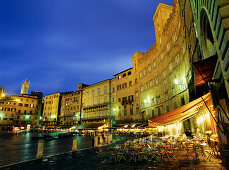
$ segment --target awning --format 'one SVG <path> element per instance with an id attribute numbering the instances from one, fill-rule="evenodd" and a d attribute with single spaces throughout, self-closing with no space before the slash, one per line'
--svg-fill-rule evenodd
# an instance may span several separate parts
<path id="1" fill-rule="evenodd" d="M 217 60 L 217 56 L 215 55 L 213 56 L 212 56 L 206 59 L 196 62 L 192 63 L 194 64 L 195 76 L 195 85 L 198 86 L 199 86 L 205 83 L 206 80 L 206 82 L 207 82 L 211 80 L 213 75 Z M 202 77 L 203 75 L 204 79 Z M 203 80 L 205 79 L 205 81 Z"/>
<path id="2" fill-rule="evenodd" d="M 98 127 L 102 126 L 106 123 L 92 123 L 88 124 L 83 124 L 77 127 L 77 129 L 81 129 L 92 130 L 98 129 Z"/>
<path id="3" fill-rule="evenodd" d="M 161 115 L 151 119 L 148 122 L 149 126 L 152 127 L 164 125 L 174 123 L 178 121 L 183 120 L 189 117 L 190 117 L 196 113 L 197 113 L 199 107 L 203 105 L 204 102 L 203 101 L 204 100 L 205 101 L 209 100 L 211 97 L 210 93 L 207 94 L 191 102 L 176 109 Z M 202 97 L 204 99 L 202 100 Z"/>

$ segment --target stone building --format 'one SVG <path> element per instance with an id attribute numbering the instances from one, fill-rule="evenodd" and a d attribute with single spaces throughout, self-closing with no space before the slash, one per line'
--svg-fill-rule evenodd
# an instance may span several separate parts
<path id="1" fill-rule="evenodd" d="M 82 123 L 97 122 L 101 122 L 108 123 L 110 126 L 111 119 L 116 116 L 115 106 L 116 98 L 116 89 L 115 91 L 116 84 L 115 79 L 108 79 L 103 81 L 102 81 L 92 85 L 83 88 L 83 92 L 82 103 L 83 108 L 82 115 Z"/>
<path id="2" fill-rule="evenodd" d="M 140 106 L 139 119 L 146 120 L 160 115 L 175 109 L 189 102 L 189 98 L 188 83 L 191 77 L 191 66 L 189 60 L 189 53 L 187 49 L 187 43 L 185 37 L 185 31 L 183 28 L 183 23 L 180 12 L 179 3 L 175 0 L 175 7 L 160 3 L 159 4 L 153 17 L 153 21 L 155 26 L 156 43 L 145 53 L 137 52 L 133 57 L 133 69 L 135 69 L 138 81 L 137 88 L 139 104 Z"/>
<path id="3" fill-rule="evenodd" d="M 0 124 L 1 128 L 6 130 L 7 128 L 12 129 L 13 126 L 17 126 L 22 127 L 25 129 L 27 128 L 27 125 L 32 125 L 30 126 L 35 127 L 38 125 L 39 121 L 39 116 L 37 112 L 38 105 L 39 101 L 38 97 L 29 95 L 27 94 L 19 94 L 19 96 L 11 96 L 5 95 L 5 97 L 0 100 Z"/>
<path id="4" fill-rule="evenodd" d="M 196 40 L 194 44 L 189 44 L 197 47 L 197 57 L 193 59 L 194 61 L 195 72 L 195 76 L 203 75 L 205 83 L 204 85 L 198 83 L 195 88 L 199 90 L 204 87 L 210 91 L 212 96 L 215 114 L 215 121 L 218 124 L 217 129 L 220 141 L 221 152 L 223 159 L 223 163 L 228 169 L 229 165 L 229 128 L 229 116 L 228 112 L 229 100 L 228 95 L 229 97 L 229 41 L 229 0 L 210 0 L 206 1 L 200 0 L 190 0 L 186 3 L 189 3 L 191 7 L 193 16 L 193 23 L 195 28 L 196 34 Z M 212 71 L 211 75 L 205 71 L 206 69 Z M 211 79 L 209 81 L 209 74 Z M 205 70 L 202 68 L 205 67 Z"/>
<path id="5" fill-rule="evenodd" d="M 75 91 L 73 92 L 68 92 L 62 93 L 61 104 L 60 122 L 61 126 L 70 126 L 78 124 L 79 120 L 80 122 L 80 117 L 81 99 L 81 91 Z"/>
<path id="6" fill-rule="evenodd" d="M 21 89 L 21 93 L 19 94 L 28 94 L 30 81 L 29 81 L 26 79 L 27 80 L 23 81 Z"/>
<path id="7" fill-rule="evenodd" d="M 50 126 L 59 124 L 60 109 L 61 105 L 61 93 L 55 93 L 57 94 L 46 95 L 44 98 L 44 104 L 43 115 L 43 119 L 42 121 L 44 125 L 46 125 Z"/>
<path id="8" fill-rule="evenodd" d="M 132 68 L 130 68 L 115 75 L 116 87 L 116 97 L 117 103 L 115 109 L 116 113 L 116 117 L 114 118 L 118 121 L 117 123 L 131 122 L 139 120 L 138 119 L 137 115 L 135 114 L 139 112 L 139 106 L 135 101 L 136 98 L 135 95 L 137 80 L 136 78 L 135 80 L 135 70 Z"/>

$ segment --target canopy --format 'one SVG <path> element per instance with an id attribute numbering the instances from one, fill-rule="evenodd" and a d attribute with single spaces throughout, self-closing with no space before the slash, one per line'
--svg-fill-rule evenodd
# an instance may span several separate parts
<path id="1" fill-rule="evenodd" d="M 211 97 L 210 93 L 207 94 L 191 102 L 176 109 L 161 115 L 151 119 L 148 122 L 149 126 L 152 127 L 164 125 L 176 122 L 177 121 L 183 120 L 195 114 L 198 110 L 199 106 L 201 106 L 203 105 L 203 99 L 204 100 L 205 101 L 209 100 Z"/>
<path id="2" fill-rule="evenodd" d="M 93 130 L 98 129 L 98 127 L 102 126 L 106 123 L 91 123 L 89 124 L 83 124 L 77 127 L 77 129 L 88 129 L 92 130 L 95 129 Z"/>
<path id="3" fill-rule="evenodd" d="M 217 60 L 217 56 L 215 55 L 213 56 L 212 56 L 206 59 L 196 62 L 194 62 L 195 76 L 195 85 L 198 86 L 199 86 L 205 83 L 205 81 L 207 82 L 211 80 L 214 72 L 215 67 Z M 202 77 L 203 75 L 203 79 Z"/>

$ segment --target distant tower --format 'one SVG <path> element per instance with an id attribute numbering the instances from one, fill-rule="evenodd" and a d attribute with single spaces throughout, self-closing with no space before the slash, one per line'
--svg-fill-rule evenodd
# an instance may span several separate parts
<path id="1" fill-rule="evenodd" d="M 21 93 L 19 94 L 28 94 L 30 81 L 29 82 L 26 78 L 25 82 L 24 80 L 22 84 Z"/>

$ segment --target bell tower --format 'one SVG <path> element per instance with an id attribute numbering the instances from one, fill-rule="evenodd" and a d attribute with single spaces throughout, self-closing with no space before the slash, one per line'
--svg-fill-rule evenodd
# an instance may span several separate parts
<path id="1" fill-rule="evenodd" d="M 19 94 L 28 94 L 30 81 L 28 81 L 27 79 L 23 81 L 21 89 L 21 93 Z"/>

